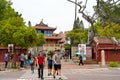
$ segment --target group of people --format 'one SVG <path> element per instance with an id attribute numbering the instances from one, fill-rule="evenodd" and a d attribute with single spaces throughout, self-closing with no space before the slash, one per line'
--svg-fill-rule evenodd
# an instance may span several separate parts
<path id="1" fill-rule="evenodd" d="M 43 51 L 39 51 L 38 55 L 36 57 L 32 54 L 30 52 L 27 56 L 27 54 L 21 54 L 19 55 L 20 69 L 21 69 L 22 67 L 23 69 L 25 64 L 31 66 L 31 71 L 33 75 L 34 73 L 35 66 L 37 69 L 38 67 L 38 78 L 41 78 L 42 80 L 45 78 L 43 77 L 44 71 L 44 67 L 47 63 L 48 71 L 48 76 L 53 76 L 53 78 L 57 78 L 56 77 L 57 74 L 59 76 L 59 80 L 62 80 L 61 75 L 61 61 L 62 57 L 61 53 L 59 49 L 57 49 L 53 52 L 55 53 L 49 53 L 49 55 L 47 55 L 47 58 L 44 54 Z M 5 53 L 4 59 L 5 63 L 5 70 L 7 68 L 8 60 L 8 53 Z M 47 61 L 48 62 L 45 62 L 45 58 Z"/>
<path id="2" fill-rule="evenodd" d="M 59 76 L 59 80 L 62 80 L 61 75 L 61 60 L 63 56 L 63 53 L 62 55 L 59 49 L 56 49 L 53 54 L 52 52 L 51 52 L 47 54 L 47 56 L 44 55 L 43 51 L 39 51 L 38 55 L 36 57 L 32 54 L 30 52 L 27 56 L 27 54 L 20 54 L 19 57 L 20 64 L 20 68 L 23 68 L 24 66 L 24 64 L 31 66 L 31 70 L 32 74 L 34 74 L 34 70 L 36 66 L 38 69 L 38 78 L 41 78 L 42 80 L 45 78 L 43 77 L 44 71 L 44 67 L 47 63 L 48 71 L 48 76 L 53 76 L 53 78 L 57 78 L 56 77 L 57 74 Z M 5 63 L 5 70 L 7 68 L 8 60 L 8 53 L 5 53 L 4 59 Z M 79 56 L 79 66 L 80 64 L 84 65 L 83 62 L 83 57 L 81 56 Z M 47 57 L 47 62 L 45 62 L 45 60 Z"/>
<path id="3" fill-rule="evenodd" d="M 56 78 L 56 73 L 59 77 L 59 80 L 62 80 L 61 75 L 61 62 L 62 56 L 60 54 L 60 50 L 55 50 L 53 55 L 51 52 L 47 57 L 47 62 L 48 72 L 48 76 L 53 76 L 53 78 Z M 41 78 L 42 80 L 45 78 L 43 77 L 44 71 L 44 67 L 46 64 L 45 60 L 45 56 L 43 52 L 44 51 L 39 51 L 39 52 L 38 56 L 34 57 L 35 56 L 31 55 L 29 60 L 28 61 L 31 67 L 32 74 L 34 74 L 34 68 L 37 67 L 38 69 L 38 78 Z"/>

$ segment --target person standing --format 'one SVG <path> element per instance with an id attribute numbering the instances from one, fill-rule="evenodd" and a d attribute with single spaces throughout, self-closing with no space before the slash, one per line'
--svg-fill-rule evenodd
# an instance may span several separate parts
<path id="1" fill-rule="evenodd" d="M 41 78 L 43 80 L 44 78 L 43 77 L 43 73 L 45 62 L 45 58 L 42 51 L 40 51 L 38 56 L 37 59 L 38 72 L 38 78 Z"/>
<path id="2" fill-rule="evenodd" d="M 62 56 L 60 54 L 60 50 L 55 50 L 55 54 L 53 56 L 54 65 L 53 78 L 55 78 L 55 75 L 58 70 L 58 72 L 59 77 L 60 75 L 59 80 L 62 80 L 61 75 L 61 62 Z"/>
<path id="3" fill-rule="evenodd" d="M 25 67 L 29 66 L 28 65 L 28 56 L 26 52 L 24 56 L 25 58 L 25 62 L 24 60 L 25 64 Z"/>
<path id="4" fill-rule="evenodd" d="M 8 53 L 6 52 L 4 56 L 5 65 L 4 68 L 6 70 L 8 63 Z"/>
<path id="5" fill-rule="evenodd" d="M 79 66 L 80 64 L 84 65 L 83 60 L 83 58 L 80 54 L 79 61 Z"/>
<path id="6" fill-rule="evenodd" d="M 23 69 L 24 69 L 24 57 L 25 59 L 23 52 L 20 56 L 20 68 Z"/>

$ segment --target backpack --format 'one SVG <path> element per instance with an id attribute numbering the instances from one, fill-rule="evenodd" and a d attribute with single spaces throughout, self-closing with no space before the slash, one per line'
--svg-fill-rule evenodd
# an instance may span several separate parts
<path id="1" fill-rule="evenodd" d="M 33 60 L 29 60 L 29 63 L 32 64 L 33 64 L 34 61 Z"/>

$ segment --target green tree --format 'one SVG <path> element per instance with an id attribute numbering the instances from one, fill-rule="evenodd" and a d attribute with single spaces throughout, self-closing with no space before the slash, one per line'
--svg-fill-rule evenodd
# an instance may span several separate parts
<path id="1" fill-rule="evenodd" d="M 105 26 L 106 27 L 102 29 L 102 27 L 100 31 L 99 29 L 99 35 L 103 37 L 103 36 L 106 37 L 115 37 L 116 39 L 120 39 L 120 34 L 119 36 L 120 32 L 120 25 L 119 24 L 111 23 L 112 24 L 108 24 Z M 111 26 L 112 26 L 112 27 L 111 28 Z"/>
<path id="2" fill-rule="evenodd" d="M 45 43 L 45 39 L 43 35 L 41 34 L 37 34 L 35 29 L 31 27 L 27 27 L 25 24 L 25 21 L 24 23 L 22 16 L 21 18 L 21 14 L 20 14 L 14 10 L 11 6 L 12 5 L 11 1 L 4 0 L 0 0 L 0 38 L 1 36 L 0 41 L 0 45 L 5 46 L 7 46 L 9 44 L 14 44 L 16 46 L 26 47 L 30 47 L 38 45 L 43 45 L 41 44 Z"/>
<path id="3" fill-rule="evenodd" d="M 120 14 L 119 16 L 120 12 L 120 2 L 119 4 L 120 1 L 119 0 L 113 1 L 115 0 L 106 0 L 108 1 L 101 0 L 97 0 L 97 4 L 94 8 L 95 11 L 98 18 L 99 21 L 100 19 L 101 24 L 106 25 L 104 24 L 113 22 L 119 24 L 120 24 Z"/>
<path id="4" fill-rule="evenodd" d="M 82 43 L 87 43 L 88 35 L 88 30 L 86 29 L 84 29 L 84 32 L 81 28 L 77 28 L 77 29 L 72 30 L 67 33 L 66 38 L 67 40 L 68 36 L 71 40 L 71 44 L 75 44 L 76 45 Z M 75 37 L 75 41 L 74 39 Z M 75 33 L 75 34 L 74 35 L 74 33 Z"/>
<path id="5" fill-rule="evenodd" d="M 0 21 L 8 19 L 12 17 L 18 17 L 22 19 L 21 16 L 22 15 L 17 13 L 19 12 L 15 12 L 15 10 L 11 7 L 12 3 L 11 1 L 4 0 L 0 0 Z"/>
<path id="6" fill-rule="evenodd" d="M 0 44 L 4 46 L 7 46 L 9 44 L 14 44 L 16 46 L 27 47 L 25 48 L 30 47 L 31 47 L 44 44 L 45 43 L 45 39 L 43 35 L 44 34 L 37 34 L 35 29 L 31 27 L 27 27 L 23 26 L 24 27 L 19 27 L 13 26 L 9 24 L 6 24 L 0 31 L 0 36 L 1 36 L 0 40 Z"/>
<path id="7" fill-rule="evenodd" d="M 102 37 L 106 37 L 110 38 L 111 37 L 115 37 L 116 39 L 120 39 L 120 34 L 119 36 L 120 32 L 120 25 L 112 22 L 110 23 L 112 24 L 106 23 L 106 25 L 104 26 L 100 24 L 102 23 L 98 22 L 93 26 L 95 27 L 95 31 L 97 35 L 97 36 Z"/>
<path id="8" fill-rule="evenodd" d="M 73 25 L 73 29 L 82 28 L 84 31 L 84 25 L 82 20 L 80 21 L 78 16 L 77 20 L 75 20 Z"/>
<path id="9" fill-rule="evenodd" d="M 0 0 L 0 45 L 4 46 L 8 46 L 8 44 L 14 44 L 14 48 L 16 46 L 21 46 L 19 47 L 26 48 L 31 47 L 44 44 L 45 43 L 45 39 L 43 35 L 41 34 L 37 34 L 35 29 L 31 27 L 27 27 L 25 24 L 25 21 L 24 23 L 22 16 L 21 18 L 21 14 L 20 14 L 14 10 L 11 6 L 12 3 L 10 1 L 4 0 Z M 12 68 L 14 66 L 15 68 L 16 64 L 14 64 L 13 66 L 12 64 Z M 15 63 L 15 59 L 14 58 L 13 63 Z"/>

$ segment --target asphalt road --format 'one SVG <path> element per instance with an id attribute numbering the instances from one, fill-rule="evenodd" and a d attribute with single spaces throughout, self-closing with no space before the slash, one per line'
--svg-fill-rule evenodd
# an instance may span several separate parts
<path id="1" fill-rule="evenodd" d="M 62 79 L 65 80 L 120 80 L 120 68 L 114 68 L 104 67 L 104 68 L 99 66 L 98 64 L 94 64 L 86 65 L 86 64 L 83 66 L 78 66 L 78 64 L 76 64 L 71 61 L 67 62 L 63 62 L 62 65 Z M 38 78 L 37 69 L 36 69 L 34 74 L 31 74 L 31 72 L 30 68 L 26 68 L 28 69 L 20 70 L 13 70 L 9 69 L 6 71 L 0 71 L 0 80 L 41 80 L 39 79 Z M 53 79 L 53 76 L 47 76 L 48 72 L 47 71 L 47 67 L 45 67 L 44 72 L 44 80 L 57 80 L 60 78 L 57 76 L 56 75 L 56 79 Z"/>
<path id="2" fill-rule="evenodd" d="M 118 68 L 119 69 L 100 68 L 96 68 L 94 69 L 62 69 L 62 76 L 63 80 L 120 80 L 120 69 Z M 37 78 L 37 70 L 35 70 L 35 74 L 31 74 L 31 73 L 30 69 L 25 70 L 27 69 L 23 70 L 15 70 L 1 71 L 0 74 L 0 80 L 41 80 Z M 43 80 L 54 80 L 52 76 L 47 76 L 47 69 L 45 69 L 44 72 L 44 77 L 45 79 Z M 58 80 L 58 78 L 57 76 L 55 80 Z"/>

